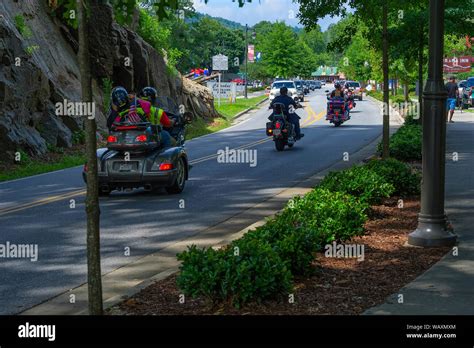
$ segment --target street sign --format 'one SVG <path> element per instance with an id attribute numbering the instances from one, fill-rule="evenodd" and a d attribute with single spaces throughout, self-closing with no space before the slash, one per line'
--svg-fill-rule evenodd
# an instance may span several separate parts
<path id="1" fill-rule="evenodd" d="M 471 65 L 473 61 L 474 63 L 474 58 L 470 56 L 461 56 L 463 57 L 459 57 L 445 58 L 443 61 L 443 69 L 445 73 L 450 73 L 469 72 L 471 69 Z"/>
<path id="2" fill-rule="evenodd" d="M 207 82 L 207 87 L 211 89 L 213 93 L 213 96 L 217 98 L 231 98 L 231 96 L 234 100 L 236 96 L 237 87 L 236 89 L 236 83 L 232 82 L 221 82 L 220 85 L 220 89 L 219 87 L 219 83 L 215 82 Z"/>
<path id="3" fill-rule="evenodd" d="M 213 70 L 216 71 L 227 71 L 228 69 L 228 57 L 224 55 L 220 54 L 212 57 Z"/>

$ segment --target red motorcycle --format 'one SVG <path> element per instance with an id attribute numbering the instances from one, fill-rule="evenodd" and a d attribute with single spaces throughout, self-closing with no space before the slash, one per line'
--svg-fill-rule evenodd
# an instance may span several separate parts
<path id="1" fill-rule="evenodd" d="M 346 89 L 345 92 L 346 99 L 349 110 L 353 110 L 351 109 L 355 108 L 356 104 L 354 100 L 354 98 L 352 90 L 348 89 Z"/>

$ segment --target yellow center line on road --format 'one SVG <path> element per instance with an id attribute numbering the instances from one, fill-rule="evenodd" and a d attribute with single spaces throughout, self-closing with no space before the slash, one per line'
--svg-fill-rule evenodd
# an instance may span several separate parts
<path id="1" fill-rule="evenodd" d="M 84 195 L 86 192 L 86 190 L 82 189 L 78 190 L 59 195 L 51 196 L 27 203 L 1 209 L 0 210 L 0 216 L 14 212 L 19 211 L 30 208 L 43 205 L 62 200 L 78 196 Z"/>
<path id="2" fill-rule="evenodd" d="M 0 216 L 47 204 L 79 196 L 86 195 L 86 190 L 84 189 L 73 191 L 58 195 L 47 197 L 27 203 L 22 204 L 15 206 L 7 207 L 0 210 Z M 301 127 L 309 126 L 317 121 L 321 118 L 324 113 L 316 114 L 309 104 L 306 108 L 308 109 L 307 116 L 304 120 Z M 272 137 L 268 137 L 247 144 L 241 145 L 233 150 L 238 150 L 250 148 L 270 141 L 272 140 Z M 218 157 L 218 153 L 206 156 L 190 161 L 191 166 L 192 165 L 204 162 Z"/>
<path id="3" fill-rule="evenodd" d="M 236 148 L 233 148 L 233 150 L 238 150 L 245 149 L 261 144 L 265 143 L 272 140 L 272 138 L 271 137 L 267 137 L 241 146 Z M 214 159 L 218 157 L 218 153 L 214 154 L 213 154 L 206 156 L 190 161 L 191 166 L 192 165 Z M 313 120 L 315 116 L 315 114 L 311 107 L 309 107 L 310 111 L 304 121 L 302 127 L 303 127 L 305 122 L 313 122 Z"/>
<path id="4" fill-rule="evenodd" d="M 314 115 L 314 119 L 312 121 L 305 125 L 305 126 L 309 126 L 320 120 L 324 116 L 325 112 L 326 111 L 324 111 L 320 112 L 320 113 L 316 115 L 315 113 Z"/>

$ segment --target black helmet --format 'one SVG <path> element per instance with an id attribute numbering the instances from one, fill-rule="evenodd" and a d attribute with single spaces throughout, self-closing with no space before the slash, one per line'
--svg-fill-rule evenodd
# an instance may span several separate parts
<path id="1" fill-rule="evenodd" d="M 157 91 L 155 88 L 151 87 L 144 87 L 140 93 L 139 97 L 142 99 L 152 102 L 157 98 Z"/>
<path id="2" fill-rule="evenodd" d="M 112 94 L 112 100 L 113 104 L 120 108 L 122 108 L 127 105 L 129 101 L 128 94 L 127 90 L 125 88 L 121 87 L 117 87 L 113 89 Z"/>
<path id="3" fill-rule="evenodd" d="M 287 87 L 283 87 L 281 88 L 280 89 L 280 95 L 287 95 L 288 93 L 288 89 Z"/>
<path id="4" fill-rule="evenodd" d="M 341 88 L 341 84 L 340 83 L 336 83 L 335 86 L 336 90 L 337 89 Z"/>

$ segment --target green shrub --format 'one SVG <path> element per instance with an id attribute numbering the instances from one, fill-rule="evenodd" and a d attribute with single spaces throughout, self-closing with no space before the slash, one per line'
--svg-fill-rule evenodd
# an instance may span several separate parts
<path id="1" fill-rule="evenodd" d="M 14 18 L 15 25 L 17 29 L 24 38 L 27 39 L 31 37 L 32 36 L 32 32 L 30 28 L 27 25 L 25 19 L 22 15 L 16 15 Z"/>
<path id="2" fill-rule="evenodd" d="M 244 235 L 243 239 L 257 239 L 270 244 L 284 262 L 286 262 L 294 275 L 307 274 L 312 271 L 311 265 L 314 259 L 314 252 L 323 249 L 324 245 L 336 241 L 348 240 L 355 236 L 362 235 L 364 231 L 363 226 L 367 218 L 365 211 L 369 207 L 354 197 L 341 193 L 317 188 L 304 196 L 293 198 L 282 212 L 264 225 Z"/>
<path id="3" fill-rule="evenodd" d="M 311 240 L 316 243 L 315 250 L 320 250 L 324 245 L 333 241 L 341 241 L 348 240 L 355 236 L 362 235 L 364 231 L 363 226 L 367 218 L 365 213 L 369 206 L 357 198 L 341 192 L 332 192 L 324 188 L 318 187 L 302 197 L 296 197 L 292 201 L 282 213 L 279 218 L 290 223 L 293 226 L 297 227 L 299 231 L 303 233 L 312 234 Z"/>
<path id="4" fill-rule="evenodd" d="M 358 197 L 360 200 L 369 204 L 375 204 L 380 203 L 381 199 L 384 198 L 389 197 L 395 190 L 394 186 L 386 181 L 384 178 L 368 168 L 364 166 L 355 166 L 342 171 L 329 173 L 318 186 L 334 192 L 336 191 L 346 193 Z"/>
<path id="5" fill-rule="evenodd" d="M 290 222 L 285 221 L 278 216 L 277 218 L 258 228 L 245 234 L 241 239 L 245 241 L 252 240 L 257 240 L 269 244 L 291 271 L 292 275 L 309 274 L 312 270 L 311 264 L 314 260 L 313 254 L 317 247 L 314 233 L 308 233 L 296 227 L 292 226 Z"/>
<path id="6" fill-rule="evenodd" d="M 30 56 L 32 56 L 35 51 L 39 50 L 40 47 L 37 45 L 30 45 L 25 48 L 25 52 Z"/>
<path id="7" fill-rule="evenodd" d="M 64 148 L 60 147 L 57 146 L 53 144 L 47 143 L 47 148 L 48 152 L 61 154 L 64 153 Z"/>
<path id="8" fill-rule="evenodd" d="M 193 297 L 203 296 L 214 302 L 219 301 L 229 301 L 236 307 L 251 301 L 259 302 L 265 299 L 289 292 L 291 288 L 292 276 L 286 265 L 268 243 L 253 239 L 240 239 L 235 241 L 231 245 L 216 251 L 211 248 L 199 249 L 193 246 L 178 255 L 178 260 L 182 261 L 177 282 L 178 286 L 185 295 Z"/>
<path id="9" fill-rule="evenodd" d="M 409 114 L 405 116 L 404 126 L 405 125 L 409 125 L 407 126 L 414 125 L 420 125 L 420 119 L 415 119 L 413 114 Z"/>
<path id="10" fill-rule="evenodd" d="M 221 299 L 220 288 L 220 283 L 222 280 L 222 276 L 225 271 L 224 267 L 225 265 L 224 255 L 222 251 L 210 248 L 204 249 L 198 249 L 194 244 L 185 251 L 177 255 L 178 260 L 183 262 L 180 268 L 180 273 L 177 279 L 177 283 L 180 289 L 183 290 L 184 294 L 191 297 L 202 296 L 212 300 Z"/>
<path id="11" fill-rule="evenodd" d="M 102 88 L 104 101 L 103 106 L 103 111 L 106 116 L 109 112 L 109 108 L 111 107 L 111 95 L 113 88 L 113 81 L 109 78 L 103 78 L 102 81 Z"/>
<path id="12" fill-rule="evenodd" d="M 403 161 L 417 160 L 421 160 L 422 156 L 422 129 L 421 125 L 413 124 L 406 124 L 401 126 L 397 132 L 391 137 L 390 142 L 390 156 Z"/>
<path id="13" fill-rule="evenodd" d="M 370 96 L 380 101 L 383 101 L 383 94 L 382 92 L 377 90 L 377 91 L 372 90 L 372 91 L 366 93 Z"/>
<path id="14" fill-rule="evenodd" d="M 382 160 L 372 160 L 365 166 L 374 171 L 379 175 L 384 178 L 386 182 L 391 183 L 395 189 L 394 194 L 401 195 L 419 194 L 420 190 L 420 175 L 412 172 L 410 166 L 393 158 Z"/>
<path id="15" fill-rule="evenodd" d="M 161 54 L 163 49 L 167 49 L 170 47 L 169 42 L 170 42 L 171 30 L 167 27 L 161 24 L 160 23 L 157 18 L 145 10 L 140 10 L 138 33 L 141 37 Z"/>
<path id="16" fill-rule="evenodd" d="M 402 95 L 397 95 L 393 96 L 390 96 L 390 100 L 391 102 L 396 104 L 405 103 L 405 97 Z"/>
<path id="17" fill-rule="evenodd" d="M 72 140 L 73 144 L 85 144 L 85 131 L 83 130 L 80 130 L 73 132 L 72 136 Z"/>

